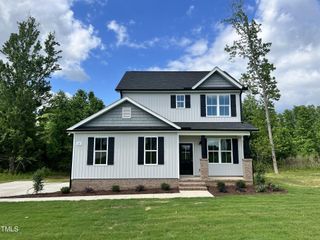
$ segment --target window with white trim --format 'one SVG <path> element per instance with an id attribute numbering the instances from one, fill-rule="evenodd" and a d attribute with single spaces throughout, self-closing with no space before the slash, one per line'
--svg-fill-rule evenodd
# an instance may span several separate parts
<path id="1" fill-rule="evenodd" d="M 185 108 L 185 95 L 176 95 L 176 107 L 179 108 Z"/>
<path id="2" fill-rule="evenodd" d="M 158 138 L 156 137 L 145 137 L 145 149 L 144 147 L 145 152 L 144 157 L 145 155 L 145 162 L 143 162 L 147 165 L 157 164 L 158 152 Z"/>
<path id="3" fill-rule="evenodd" d="M 208 159 L 209 163 L 231 163 L 233 162 L 232 149 L 232 140 L 223 138 L 222 139 L 216 138 L 209 138 L 207 143 L 208 147 Z"/>
<path id="4" fill-rule="evenodd" d="M 123 107 L 122 110 L 122 118 L 131 118 L 131 107 Z"/>
<path id="5" fill-rule="evenodd" d="M 212 116 L 230 116 L 230 95 L 226 94 L 227 95 L 221 95 L 215 94 L 217 95 L 207 95 L 206 98 L 206 110 L 207 116 L 211 117 Z"/>
<path id="6" fill-rule="evenodd" d="M 97 165 L 106 165 L 107 163 L 107 156 L 108 152 L 107 150 L 108 142 L 108 138 L 95 138 L 94 147 L 94 164 Z"/>

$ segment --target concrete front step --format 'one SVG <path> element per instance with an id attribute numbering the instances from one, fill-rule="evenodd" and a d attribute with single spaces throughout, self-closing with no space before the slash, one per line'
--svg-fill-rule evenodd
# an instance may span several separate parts
<path id="1" fill-rule="evenodd" d="M 205 186 L 179 186 L 179 190 L 185 191 L 188 190 L 207 190 L 207 187 Z"/>
<path id="2" fill-rule="evenodd" d="M 205 182 L 199 182 L 201 181 L 197 182 L 179 182 L 179 185 L 182 186 L 206 186 Z"/>

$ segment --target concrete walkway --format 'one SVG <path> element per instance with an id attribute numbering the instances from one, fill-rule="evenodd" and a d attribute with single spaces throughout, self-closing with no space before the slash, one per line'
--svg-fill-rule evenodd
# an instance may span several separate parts
<path id="1" fill-rule="evenodd" d="M 12 181 L 14 182 L 1 183 L 0 186 L 0 197 L 14 196 L 21 195 L 29 194 L 33 193 L 33 182 L 31 181 Z M 44 189 L 40 192 L 43 193 L 47 193 L 60 191 L 61 187 L 68 186 L 69 186 L 69 182 L 45 182 L 44 185 Z"/>
<path id="2" fill-rule="evenodd" d="M 112 200 L 121 199 L 159 199 L 182 198 L 194 198 L 209 197 L 213 197 L 213 195 L 207 191 L 181 191 L 178 193 L 170 193 L 148 194 L 138 194 L 116 195 L 109 195 L 87 196 L 80 196 L 52 197 L 30 198 L 12 198 L 0 199 L 0 202 L 29 202 L 33 201 L 37 202 L 42 201 L 69 201 L 92 200 L 101 200 L 108 199 Z"/>

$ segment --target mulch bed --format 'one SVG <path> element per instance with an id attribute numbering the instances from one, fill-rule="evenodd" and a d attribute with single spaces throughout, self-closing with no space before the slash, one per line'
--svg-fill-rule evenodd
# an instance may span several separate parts
<path id="1" fill-rule="evenodd" d="M 266 192 L 257 193 L 255 190 L 254 186 L 250 185 L 251 186 L 248 186 L 244 189 L 241 191 L 237 190 L 235 186 L 226 186 L 226 188 L 227 192 L 219 192 L 218 188 L 216 187 L 210 187 L 209 186 L 208 191 L 215 196 L 219 196 L 234 195 L 246 195 L 261 194 L 280 193 L 287 193 L 287 190 L 273 191 L 269 189 L 268 188 Z"/>
<path id="2" fill-rule="evenodd" d="M 133 190 L 122 190 L 119 192 L 114 192 L 110 190 L 106 191 L 104 190 L 89 192 L 71 192 L 67 194 L 64 194 L 60 192 L 47 193 L 29 194 L 21 195 L 6 197 L 0 197 L 1 198 L 31 198 L 52 197 L 58 197 L 79 196 L 87 196 L 108 195 L 113 195 L 134 194 L 148 194 L 169 193 L 177 193 L 180 191 L 177 189 L 171 189 L 167 191 L 160 189 L 145 189 L 144 191 L 140 191 L 140 192 Z"/>

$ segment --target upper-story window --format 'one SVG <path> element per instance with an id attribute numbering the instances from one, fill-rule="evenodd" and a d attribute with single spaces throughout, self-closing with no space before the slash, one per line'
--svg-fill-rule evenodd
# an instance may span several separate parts
<path id="1" fill-rule="evenodd" d="M 207 100 L 206 98 L 207 104 L 207 116 L 230 116 L 230 95 L 207 95 Z"/>
<path id="2" fill-rule="evenodd" d="M 176 104 L 177 108 L 185 108 L 185 95 L 177 95 L 176 98 Z"/>

